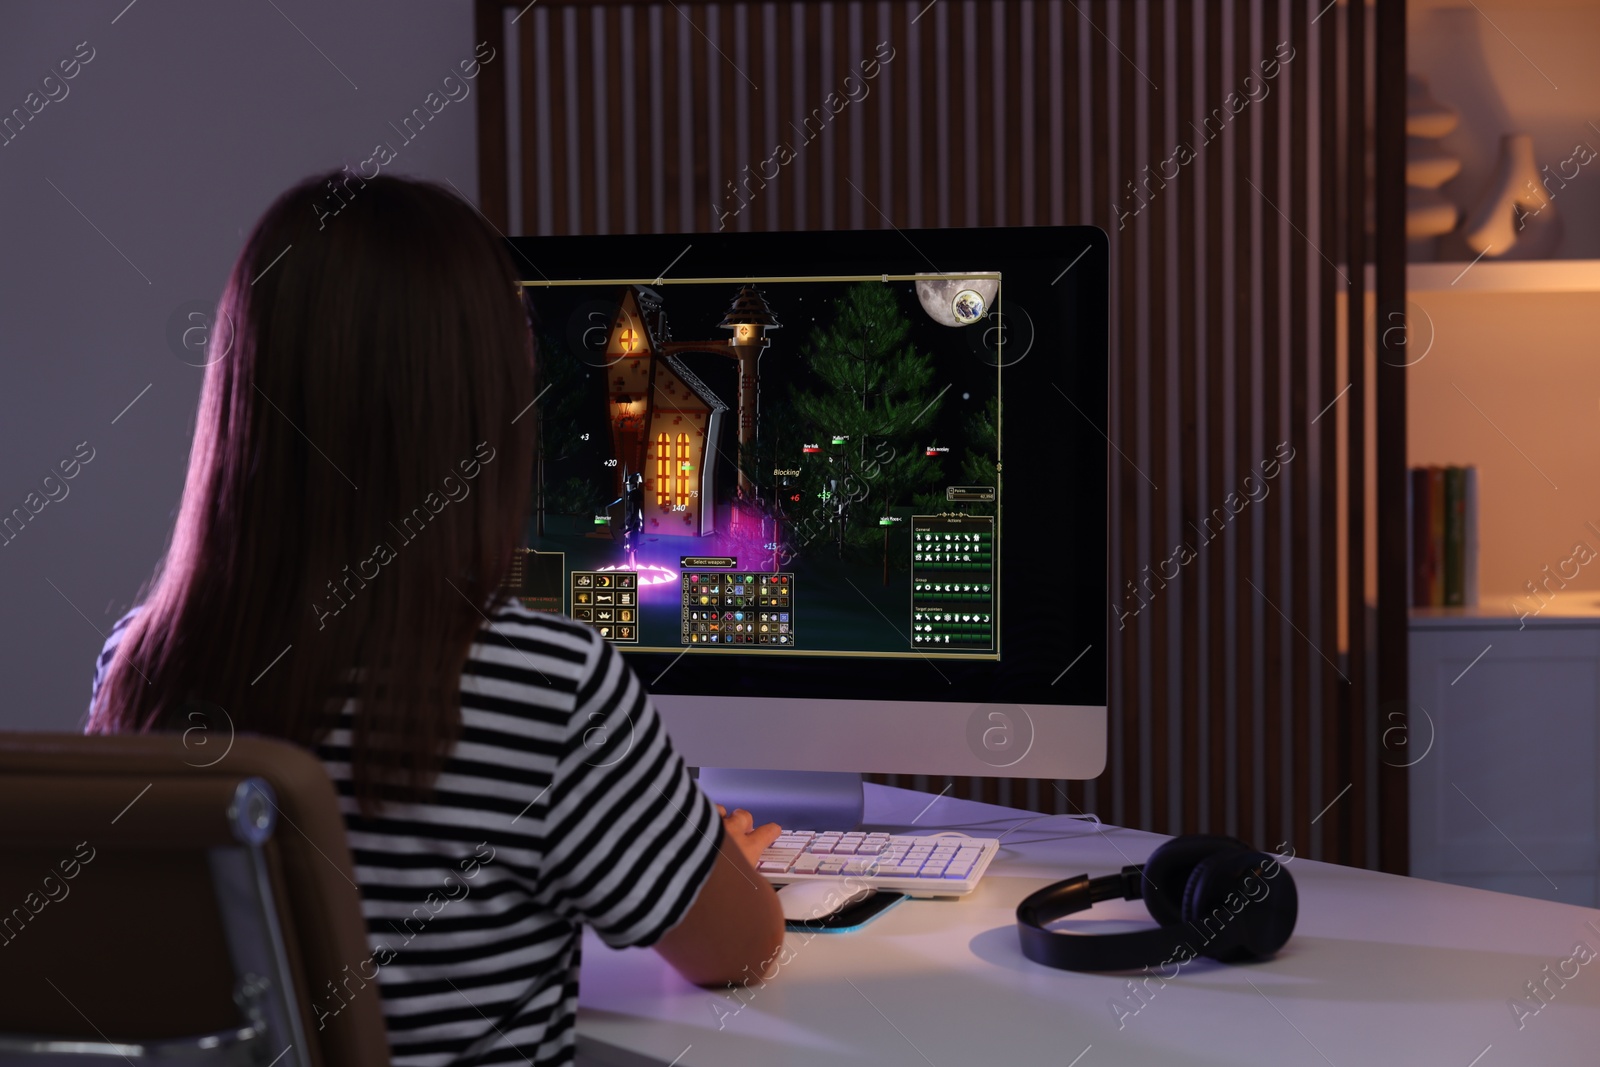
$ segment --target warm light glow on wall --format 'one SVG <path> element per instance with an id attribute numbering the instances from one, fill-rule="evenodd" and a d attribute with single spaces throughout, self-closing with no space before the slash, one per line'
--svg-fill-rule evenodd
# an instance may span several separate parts
<path id="1" fill-rule="evenodd" d="M 689 461 L 689 439 L 687 433 L 679 433 L 677 439 L 676 505 L 687 507 L 691 473 Z"/>
<path id="2" fill-rule="evenodd" d="M 621 431 L 642 431 L 644 427 L 645 402 L 641 399 L 633 399 L 625 395 L 612 397 L 614 426 Z"/>
<path id="3" fill-rule="evenodd" d="M 658 434 L 656 445 L 656 503 L 659 508 L 664 508 L 669 504 L 671 488 L 671 463 L 668 433 L 663 432 Z"/>

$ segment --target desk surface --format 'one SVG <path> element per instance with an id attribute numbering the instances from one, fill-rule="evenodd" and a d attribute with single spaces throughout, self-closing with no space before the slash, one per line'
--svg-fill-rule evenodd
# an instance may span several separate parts
<path id="1" fill-rule="evenodd" d="M 1600 953 L 1600 911 L 1297 859 L 1291 862 L 1301 908 L 1294 936 L 1272 962 L 1232 966 L 1197 959 L 1164 985 L 1152 978 L 1143 1008 L 1129 990 L 1130 975 L 1077 974 L 1045 968 L 1022 957 L 1014 924 L 1015 904 L 1043 884 L 1079 873 L 1104 874 L 1144 860 L 1162 836 L 1111 827 L 1098 834 L 1080 821 L 1056 816 L 1010 833 L 975 895 L 960 901 L 904 901 L 855 934 L 788 934 L 792 958 L 771 981 L 743 998 L 691 986 L 650 950 L 612 950 L 586 934 L 578 1022 L 580 1062 L 611 1065 L 859 1064 L 952 1067 L 977 1064 L 1099 1067 L 1103 1065 L 1428 1064 L 1470 1066 L 1600 1064 L 1600 961 L 1568 962 L 1580 942 Z M 918 820 L 915 831 L 946 829 L 997 837 L 1031 813 L 943 797 Z M 903 830 L 930 799 L 924 794 L 867 785 L 867 820 L 875 828 Z M 1061 928 L 1112 931 L 1150 924 L 1141 901 L 1105 903 Z M 1573 978 L 1549 978 L 1543 1009 L 1518 1019 L 1508 1003 L 1560 968 Z M 1128 1004 L 1119 1023 L 1113 997 Z"/>

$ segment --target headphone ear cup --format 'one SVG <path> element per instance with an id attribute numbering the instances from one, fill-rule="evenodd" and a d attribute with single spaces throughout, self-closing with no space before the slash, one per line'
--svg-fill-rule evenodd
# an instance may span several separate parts
<path id="1" fill-rule="evenodd" d="M 1189 878 L 1198 864 L 1208 857 L 1221 851 L 1248 849 L 1244 842 L 1225 835 L 1191 834 L 1173 838 L 1157 848 L 1143 866 L 1141 885 L 1142 897 L 1152 918 L 1162 926 L 1176 925 L 1184 921 L 1184 899 Z"/>
<path id="2" fill-rule="evenodd" d="M 1199 949 L 1199 954 L 1223 962 L 1239 962 L 1270 957 L 1286 943 L 1295 926 L 1298 909 L 1297 891 L 1292 878 L 1276 859 L 1246 847 L 1213 853 L 1193 867 L 1183 893 L 1183 921 L 1208 940 Z M 1269 880 L 1262 872 L 1271 865 L 1277 866 L 1277 874 Z M 1249 886 L 1252 878 L 1261 891 Z"/>

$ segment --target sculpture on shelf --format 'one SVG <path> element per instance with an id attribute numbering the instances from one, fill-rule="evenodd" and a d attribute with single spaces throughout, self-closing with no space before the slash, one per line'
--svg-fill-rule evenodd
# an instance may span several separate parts
<path id="1" fill-rule="evenodd" d="M 1406 184 L 1407 188 L 1406 235 L 1409 241 L 1428 241 L 1427 255 L 1431 257 L 1433 239 L 1455 229 L 1459 216 L 1459 209 L 1439 192 L 1439 187 L 1460 173 L 1461 161 L 1443 148 L 1437 141 L 1453 130 L 1460 120 L 1457 112 L 1433 98 L 1424 77 L 1408 74 L 1406 133 L 1407 137 Z"/>
<path id="2" fill-rule="evenodd" d="M 1550 256 L 1561 241 L 1562 228 L 1552 203 L 1551 180 L 1562 183 L 1560 178 L 1542 175 L 1535 161 L 1531 135 L 1514 133 L 1502 136 L 1500 160 L 1486 197 L 1467 221 L 1463 236 L 1472 251 L 1491 258 L 1505 257 L 1515 246 L 1518 258 L 1541 258 Z"/>

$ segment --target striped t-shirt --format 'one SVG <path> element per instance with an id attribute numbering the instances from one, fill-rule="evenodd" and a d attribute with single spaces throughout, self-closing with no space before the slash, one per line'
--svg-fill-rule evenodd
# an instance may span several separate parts
<path id="1" fill-rule="evenodd" d="M 350 972 L 377 981 L 396 1067 L 507 1063 L 559 1064 L 573 1061 L 582 925 L 590 926 L 612 947 L 651 945 L 683 918 L 709 875 L 723 832 L 721 821 L 673 748 L 641 682 L 612 647 L 587 626 L 512 604 L 498 609 L 472 644 L 461 681 L 462 730 L 429 803 L 388 805 L 373 817 L 362 817 L 352 796 L 348 748 L 353 699 L 317 753 L 339 791 L 373 958 Z M 339 987 L 310 991 L 318 1023 L 327 1026 L 361 985 L 346 975 Z M 95 669 L 96 693 L 131 613 L 112 629 Z"/>

